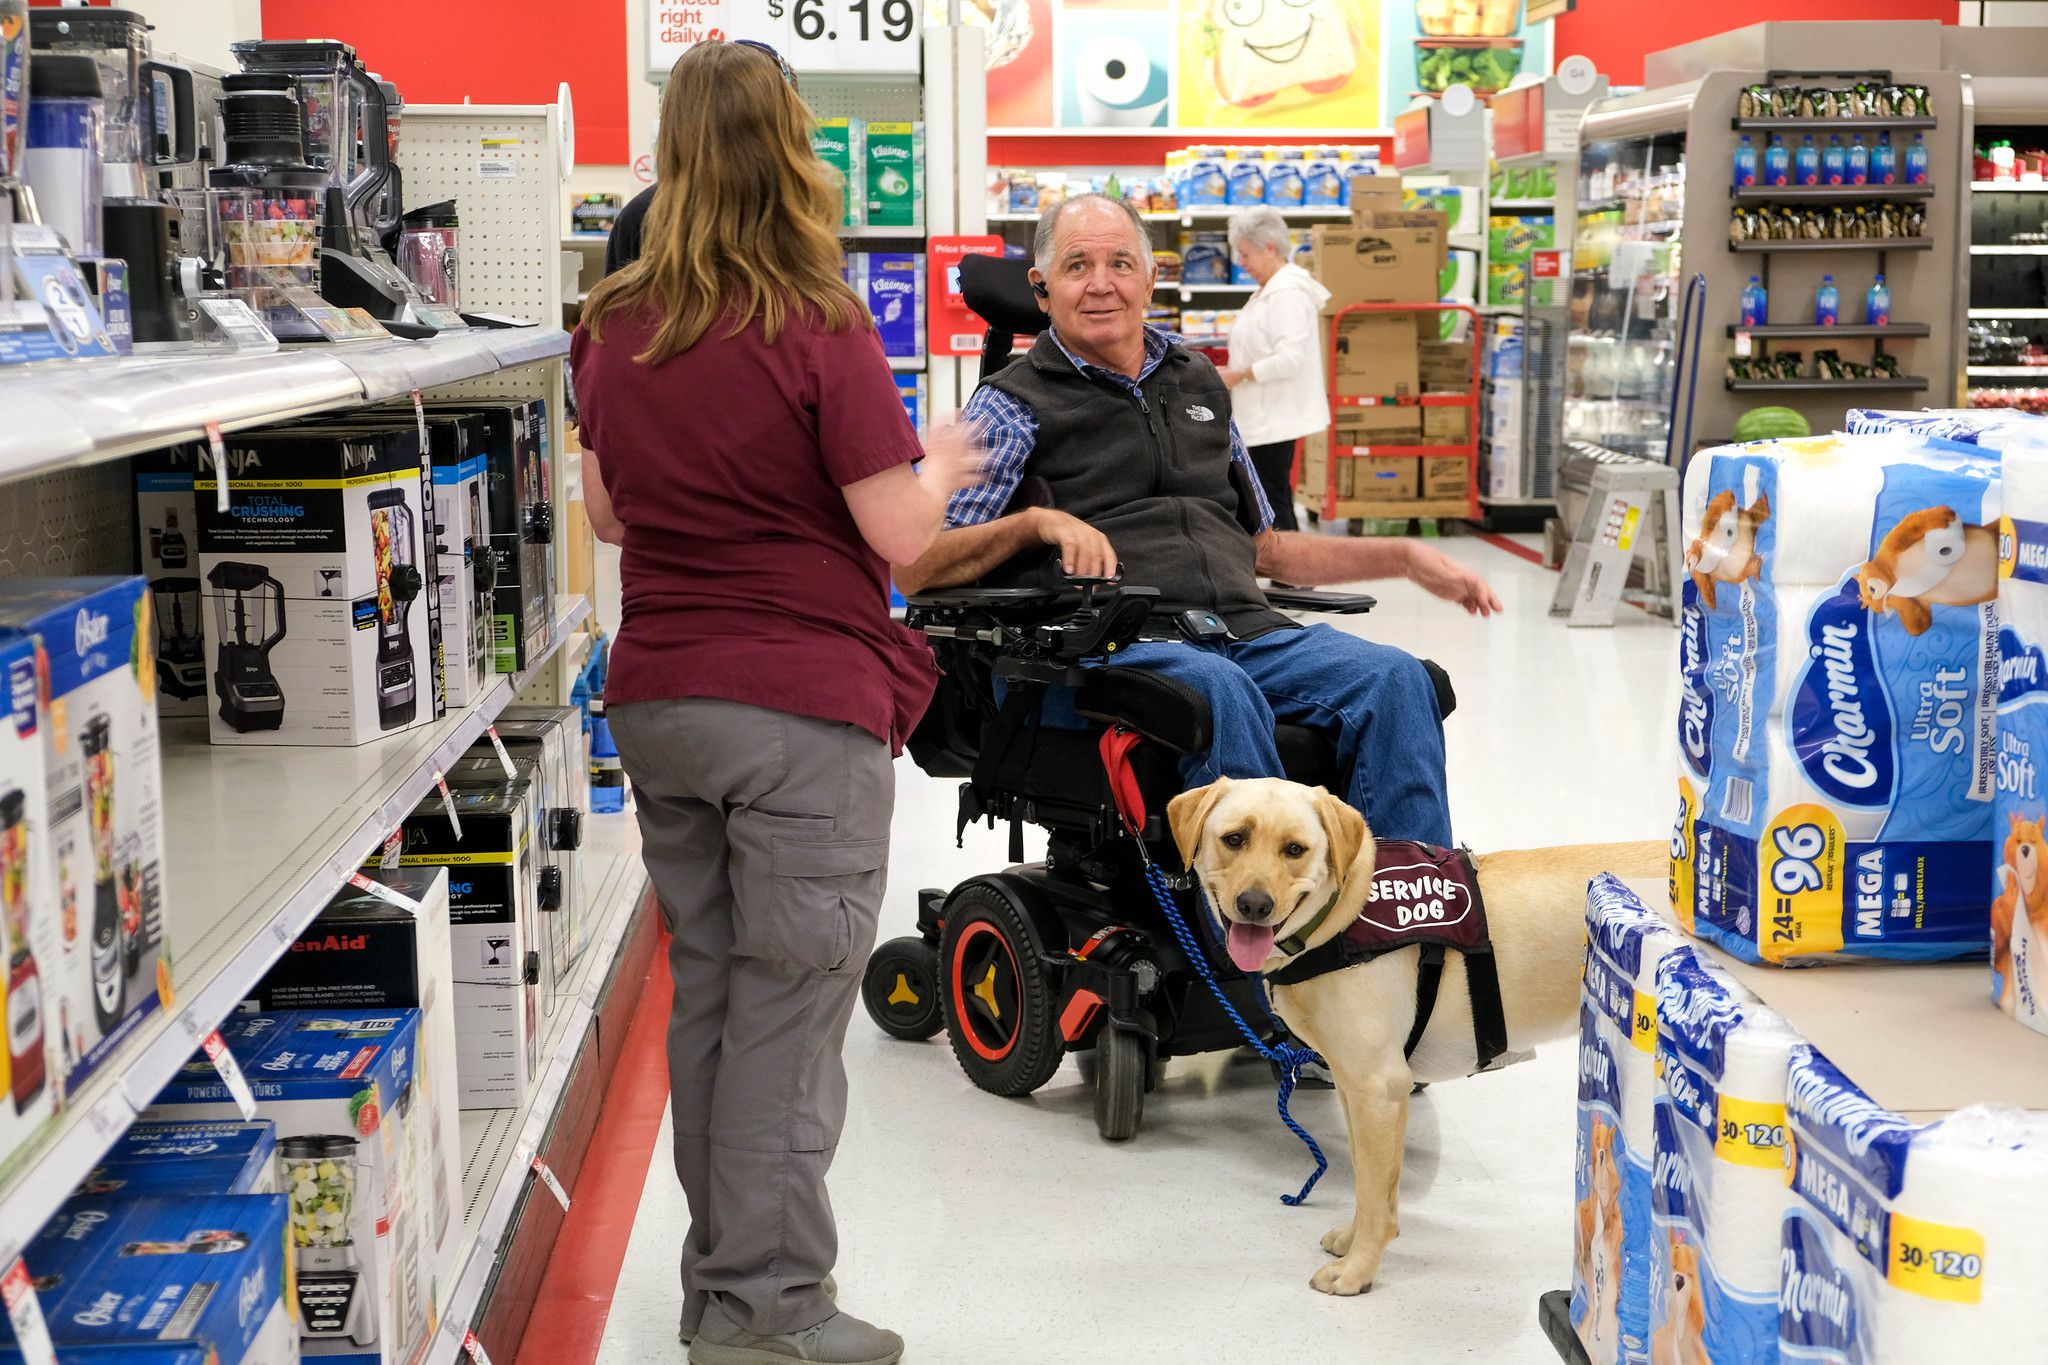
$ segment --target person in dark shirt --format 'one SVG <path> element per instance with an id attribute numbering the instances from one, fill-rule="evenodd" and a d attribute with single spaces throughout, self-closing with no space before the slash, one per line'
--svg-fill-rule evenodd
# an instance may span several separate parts
<path id="1" fill-rule="evenodd" d="M 633 197 L 617 215 L 607 241 L 605 255 L 605 275 L 612 275 L 637 259 L 640 255 L 644 220 L 657 192 L 657 186 L 650 186 Z"/>

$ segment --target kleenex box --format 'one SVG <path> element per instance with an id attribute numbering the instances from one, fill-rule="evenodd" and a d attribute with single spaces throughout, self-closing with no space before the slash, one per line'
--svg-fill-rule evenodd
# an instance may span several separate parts
<path id="1" fill-rule="evenodd" d="M 191 1196 L 275 1193 L 277 1189 L 275 1126 L 270 1122 L 201 1121 L 197 1122 L 141 1122 L 130 1127 L 79 1187 L 82 1196 L 118 1196 L 125 1199 L 147 1196 Z"/>
<path id="2" fill-rule="evenodd" d="M 855 260 L 855 291 L 872 312 L 887 355 L 892 358 L 916 359 L 925 353 L 925 263 L 922 255 L 914 253 L 866 253 Z"/>

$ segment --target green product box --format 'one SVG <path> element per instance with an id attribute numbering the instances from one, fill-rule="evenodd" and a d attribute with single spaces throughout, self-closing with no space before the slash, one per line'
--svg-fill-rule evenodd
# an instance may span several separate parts
<path id="1" fill-rule="evenodd" d="M 1489 257 L 1492 262 L 1525 262 L 1534 250 L 1551 247 L 1555 240 L 1555 227 L 1552 218 L 1538 216 L 1516 217 L 1497 215 L 1489 218 Z"/>
<path id="2" fill-rule="evenodd" d="M 865 217 L 866 201 L 856 179 L 855 169 L 863 164 L 865 121 L 858 118 L 820 119 L 812 135 L 812 148 L 839 179 L 842 198 L 841 226 L 853 227 L 862 225 Z"/>
<path id="3" fill-rule="evenodd" d="M 867 222 L 870 226 L 917 228 L 923 226 L 924 123 L 867 123 L 864 154 Z"/>
<path id="4" fill-rule="evenodd" d="M 1489 263 L 1485 303 L 1490 307 L 1516 307 L 1523 303 L 1527 288 L 1526 266 L 1518 263 L 1512 264 Z"/>

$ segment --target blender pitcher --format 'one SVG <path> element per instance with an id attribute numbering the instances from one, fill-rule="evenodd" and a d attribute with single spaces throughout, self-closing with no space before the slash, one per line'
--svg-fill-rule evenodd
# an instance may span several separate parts
<path id="1" fill-rule="evenodd" d="M 390 488 L 372 492 L 368 502 L 375 557 L 378 631 L 376 662 L 380 729 L 394 729 L 413 722 L 417 712 L 416 673 L 408 622 L 411 609 L 423 586 L 423 577 L 416 563 L 415 517 L 402 489 Z"/>
<path id="2" fill-rule="evenodd" d="M 166 696 L 186 700 L 205 695 L 204 645 L 201 624 L 200 579 L 189 577 L 164 577 L 150 581 L 157 636 L 156 671 L 159 690 Z"/>
<path id="3" fill-rule="evenodd" d="M 287 290 L 319 288 L 323 202 L 328 177 L 305 161 L 301 104 L 288 76 L 243 73 L 224 77 L 221 116 L 225 135 L 223 163 L 209 172 L 207 196 L 214 254 L 229 290 L 242 298 L 280 340 L 323 340 L 323 334 L 291 300 Z"/>
<path id="4" fill-rule="evenodd" d="M 214 680 L 219 718 L 238 733 L 279 729 L 284 714 L 284 697 L 269 664 L 269 653 L 285 634 L 285 609 L 281 583 L 262 565 L 223 560 L 209 572 L 207 581 L 213 588 L 218 647 Z M 275 625 L 265 623 L 274 612 Z"/>
<path id="5" fill-rule="evenodd" d="M 45 1085 L 44 1019 L 38 968 L 29 946 L 28 842 L 25 818 L 26 797 L 19 788 L 0 793 L 0 905 L 10 946 L 6 1015 L 12 1097 L 18 1114 L 26 1110 Z"/>
<path id="6" fill-rule="evenodd" d="M 356 1138 L 343 1135 L 310 1135 L 280 1139 L 277 1145 L 289 1215 L 291 1240 L 297 1265 L 298 1314 L 303 1337 L 348 1338 L 362 1345 L 376 1344 L 376 1317 L 372 1294 L 366 1291 L 351 1224 L 359 1176 Z"/>
<path id="7" fill-rule="evenodd" d="M 115 873 L 115 843 L 113 809 L 115 777 L 110 718 L 104 715 L 91 716 L 79 737 L 83 766 L 84 794 L 94 870 L 94 905 L 90 932 L 89 963 L 95 1017 L 101 1036 L 111 1031 L 126 1011 L 126 978 L 121 966 L 124 954 L 121 911 Z"/>

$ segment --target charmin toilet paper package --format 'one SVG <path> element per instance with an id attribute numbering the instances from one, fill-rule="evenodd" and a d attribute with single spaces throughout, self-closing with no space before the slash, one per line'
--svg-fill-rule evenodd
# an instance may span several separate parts
<path id="1" fill-rule="evenodd" d="M 1680 808 L 1673 843 L 1673 907 L 1689 928 L 1750 962 L 1792 963 L 1841 956 L 1933 960 L 1984 951 L 1996 717 L 1997 547 L 2001 502 L 1998 458 L 1976 448 L 1897 433 L 1766 442 L 1708 450 L 1693 458 L 1684 486 L 1686 580 L 1681 590 Z"/>
<path id="2" fill-rule="evenodd" d="M 1998 743 L 1991 865 L 1993 877 L 1990 923 L 1993 971 L 1992 996 L 2001 1009 L 2037 1030 L 2048 1032 L 2048 981 L 2048 867 L 2048 792 L 2043 789 L 2043 769 L 2048 766 L 2048 446 L 2021 442 L 2005 450 L 2005 513 L 2000 540 Z"/>
<path id="3" fill-rule="evenodd" d="M 2014 439 L 2026 439 L 2048 430 L 2048 419 L 2014 409 L 1958 409 L 1911 411 L 1852 409 L 1846 414 L 1845 429 L 1852 433 L 1903 432 L 2002 450 Z"/>
<path id="4" fill-rule="evenodd" d="M 1782 1018 L 1687 946 L 1663 958 L 1656 977 L 1657 1094 L 1654 1123 L 1650 1297 L 1652 1362 L 1712 1361 L 1717 1365 L 1776 1365 L 1781 1226 L 1789 1198 L 1784 1179 L 1785 1086 L 1788 1063 L 1799 1036 Z"/>
<path id="5" fill-rule="evenodd" d="M 1831 1365 L 2003 1365 L 2042 1358 L 2048 1338 L 2048 1114 L 1975 1106 L 1923 1127 L 1875 1103 L 1811 1046 L 1799 1045 L 1789 1067 L 1787 1106 L 1794 1197 L 1782 1226 L 1779 1314 L 1780 1360 Z"/>
<path id="6" fill-rule="evenodd" d="M 1648 1360 L 1650 1271 L 1652 1114 L 1656 1091 L 1654 1062 L 1656 977 L 1660 960 L 1683 949 L 1683 940 L 1616 879 L 1603 875 L 1588 887 L 1587 944 L 1581 998 L 1572 1322 L 1595 1365 L 1627 1365 Z"/>

